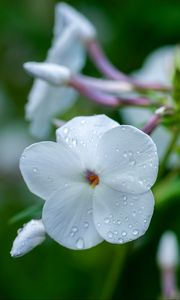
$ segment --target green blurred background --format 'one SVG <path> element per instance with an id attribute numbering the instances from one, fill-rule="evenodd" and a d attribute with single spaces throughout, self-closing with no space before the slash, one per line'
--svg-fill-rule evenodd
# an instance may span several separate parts
<path id="1" fill-rule="evenodd" d="M 43 61 L 51 42 L 54 14 L 54 6 L 57 1 L 47 0 L 0 0 L 0 7 L 0 299 L 32 299 L 37 300 L 68 299 L 156 299 L 160 294 L 160 280 L 155 258 L 158 241 L 163 231 L 170 228 L 180 237 L 180 202 L 179 179 L 173 174 L 168 175 L 164 183 L 159 183 L 155 188 L 155 193 L 158 197 L 158 201 L 151 225 L 146 235 L 135 243 L 121 246 L 117 246 L 104 243 L 92 249 L 80 252 L 66 249 L 49 239 L 42 245 L 24 257 L 17 259 L 12 259 L 9 253 L 18 228 L 32 217 L 38 216 L 37 212 L 32 210 L 29 216 L 13 223 L 11 218 L 20 211 L 36 203 L 41 200 L 31 194 L 26 187 L 18 169 L 18 158 L 24 147 L 35 140 L 28 134 L 28 125 L 24 120 L 24 107 L 32 82 L 22 69 L 22 64 L 28 60 Z M 180 0 L 172 1 L 158 0 L 154 1 L 134 0 L 79 0 L 68 2 L 81 11 L 96 25 L 101 43 L 109 57 L 122 71 L 129 72 L 140 68 L 146 55 L 154 49 L 167 44 L 179 44 L 180 32 Z M 79 99 L 78 103 L 64 117 L 68 119 L 77 114 L 87 114 L 105 112 L 117 119 L 117 114 L 82 99 Z M 93 75 L 99 75 L 89 61 L 84 72 Z M 169 181 L 171 188 L 167 191 L 163 189 Z"/>

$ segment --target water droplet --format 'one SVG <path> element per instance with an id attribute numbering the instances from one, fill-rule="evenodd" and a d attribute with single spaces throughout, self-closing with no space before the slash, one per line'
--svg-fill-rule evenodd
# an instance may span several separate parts
<path id="1" fill-rule="evenodd" d="M 130 224 L 127 226 L 131 229 L 132 228 L 132 224 Z"/>
<path id="2" fill-rule="evenodd" d="M 140 153 L 139 149 L 136 153 L 139 155 Z"/>
<path id="3" fill-rule="evenodd" d="M 75 148 L 77 145 L 77 140 L 75 139 L 72 140 L 72 144 Z"/>
<path id="4" fill-rule="evenodd" d="M 64 133 L 67 134 L 69 130 L 67 130 L 69 129 L 65 127 L 63 130 Z"/>
<path id="5" fill-rule="evenodd" d="M 109 218 L 112 218 L 114 216 L 111 214 L 110 213 Z"/>
<path id="6" fill-rule="evenodd" d="M 116 152 L 120 152 L 119 148 L 116 148 Z"/>
<path id="7" fill-rule="evenodd" d="M 127 158 L 127 154 L 126 150 L 123 154 L 123 157 L 126 158 Z"/>
<path id="8" fill-rule="evenodd" d="M 144 219 L 144 223 L 147 223 L 147 221 L 148 220 Z"/>
<path id="9" fill-rule="evenodd" d="M 87 228 L 89 227 L 89 223 L 88 222 L 84 222 L 84 227 Z"/>
<path id="10" fill-rule="evenodd" d="M 127 196 L 125 194 L 123 197 L 124 202 L 126 199 L 127 201 Z"/>
<path id="11" fill-rule="evenodd" d="M 118 218 L 117 223 L 119 226 L 121 223 L 121 222 Z"/>
<path id="12" fill-rule="evenodd" d="M 109 238 L 113 238 L 113 234 L 110 230 L 107 234 L 107 235 Z"/>
<path id="13" fill-rule="evenodd" d="M 22 155 L 21 158 L 24 159 L 25 159 L 25 155 Z"/>
<path id="14" fill-rule="evenodd" d="M 117 235 L 118 235 L 118 231 L 114 231 L 114 234 Z"/>
<path id="15" fill-rule="evenodd" d="M 97 226 L 100 227 L 102 225 L 99 223 L 97 223 Z"/>
<path id="16" fill-rule="evenodd" d="M 136 215 L 136 211 L 133 211 L 132 216 L 135 217 Z"/>
<path id="17" fill-rule="evenodd" d="M 132 151 L 128 151 L 129 156 L 132 156 L 133 154 L 133 152 Z"/>
<path id="18" fill-rule="evenodd" d="M 133 230 L 133 235 L 138 235 L 139 231 L 136 229 Z"/>
<path id="19" fill-rule="evenodd" d="M 127 217 L 125 217 L 125 221 L 128 221 L 130 219 Z"/>
<path id="20" fill-rule="evenodd" d="M 123 244 L 124 240 L 121 238 L 119 238 L 118 241 L 118 243 Z"/>
<path id="21" fill-rule="evenodd" d="M 38 169 L 37 168 L 33 168 L 33 172 L 36 173 L 37 173 Z"/>
<path id="22" fill-rule="evenodd" d="M 144 164 L 143 166 L 144 170 L 146 168 L 146 164 Z"/>
<path id="23" fill-rule="evenodd" d="M 72 227 L 72 232 L 76 233 L 78 230 L 79 229 L 75 226 Z"/>
<path id="24" fill-rule="evenodd" d="M 106 224 L 110 223 L 110 219 L 106 217 L 104 220 L 104 221 Z"/>
<path id="25" fill-rule="evenodd" d="M 69 144 L 69 138 L 67 136 L 65 140 L 67 144 L 68 142 Z"/>
<path id="26" fill-rule="evenodd" d="M 124 230 L 122 233 L 122 237 L 123 235 L 125 237 L 127 234 Z"/>
<path id="27" fill-rule="evenodd" d="M 85 120 L 81 120 L 81 122 L 80 122 L 82 125 L 85 124 Z"/>
<path id="28" fill-rule="evenodd" d="M 81 237 L 77 239 L 76 244 L 77 249 L 81 249 L 80 250 L 84 248 L 85 246 L 85 244 L 83 238 L 81 238 Z"/>
<path id="29" fill-rule="evenodd" d="M 129 165 L 131 166 L 135 166 L 136 165 L 136 161 L 134 160 L 130 160 Z"/>

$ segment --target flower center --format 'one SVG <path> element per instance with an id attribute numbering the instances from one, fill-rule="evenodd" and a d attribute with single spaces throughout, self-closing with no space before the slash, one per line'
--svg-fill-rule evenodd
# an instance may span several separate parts
<path id="1" fill-rule="evenodd" d="M 95 174 L 95 173 L 88 170 L 86 173 L 86 178 L 89 183 L 90 184 L 92 188 L 94 188 L 98 185 L 100 180 L 99 181 L 99 176 Z"/>

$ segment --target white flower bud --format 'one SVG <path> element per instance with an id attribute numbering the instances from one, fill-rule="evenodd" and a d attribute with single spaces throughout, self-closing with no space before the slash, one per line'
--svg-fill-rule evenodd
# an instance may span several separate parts
<path id="1" fill-rule="evenodd" d="M 30 74 L 35 77 L 37 77 L 43 80 L 48 82 L 53 85 L 61 86 L 62 85 L 67 84 L 71 76 L 71 72 L 70 71 L 67 67 L 61 66 L 55 64 L 49 63 L 40 63 L 32 62 L 28 62 L 23 65 L 25 70 Z"/>
<path id="2" fill-rule="evenodd" d="M 61 3 L 56 6 L 56 19 L 59 20 L 60 20 L 57 24 L 58 25 L 61 20 L 62 19 L 64 19 L 65 23 L 69 24 L 73 24 L 76 26 L 83 41 L 87 42 L 93 40 L 96 36 L 96 30 L 92 23 L 84 16 L 82 14 L 66 3 Z M 57 28 L 56 31 L 58 30 Z"/>
<path id="3" fill-rule="evenodd" d="M 178 242 L 176 236 L 173 232 L 169 231 L 166 231 L 162 236 L 160 240 L 157 256 L 157 261 L 159 266 L 164 269 L 168 269 L 173 268 L 177 266 L 179 262 L 179 255 Z"/>
<path id="4" fill-rule="evenodd" d="M 31 220 L 31 221 L 24 225 L 24 227 L 18 230 L 18 234 L 15 240 L 14 240 L 12 248 L 10 253 L 12 257 L 19 257 L 24 255 L 29 252 L 44 241 L 45 237 L 45 229 L 42 220 Z"/>

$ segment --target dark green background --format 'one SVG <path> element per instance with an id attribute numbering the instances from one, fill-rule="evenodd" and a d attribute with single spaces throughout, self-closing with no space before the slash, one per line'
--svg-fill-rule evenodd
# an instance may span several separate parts
<path id="1" fill-rule="evenodd" d="M 158 241 L 163 231 L 170 228 L 174 230 L 180 237 L 180 192 L 176 185 L 176 190 L 171 184 L 169 194 L 161 195 L 162 204 L 157 207 L 150 228 L 145 236 L 134 244 L 119 246 L 112 245 L 105 243 L 95 248 L 81 252 L 65 249 L 49 239 L 42 245 L 26 256 L 18 259 L 12 259 L 9 254 L 12 242 L 16 235 L 16 230 L 31 217 L 13 224 L 8 221 L 21 210 L 37 202 L 37 198 L 28 191 L 17 168 L 17 173 L 0 173 L 0 299 L 30 299 L 38 300 L 63 299 L 120 299 L 156 299 L 160 294 L 160 281 L 155 259 Z M 86 1 L 67 1 L 86 14 L 97 27 L 100 41 L 109 57 L 119 68 L 126 72 L 140 68 L 146 55 L 154 49 L 167 44 L 178 44 L 180 36 L 180 1 L 172 1 L 159 0 L 153 1 L 137 0 L 133 1 L 101 0 L 90 0 Z M 23 121 L 24 107 L 32 81 L 25 73 L 22 68 L 23 62 L 30 60 L 41 61 L 45 58 L 47 50 L 51 43 L 55 1 L 45 0 L 0 0 L 0 87 L 4 93 L 3 97 L 7 100 L 6 109 L 0 113 L 0 133 L 7 125 L 22 121 L 25 129 L 29 126 Z M 113 113 L 82 99 L 65 115 L 67 119 L 76 114 L 86 114 L 102 112 Z M 92 75 L 98 73 L 88 60 L 85 72 Z"/>

